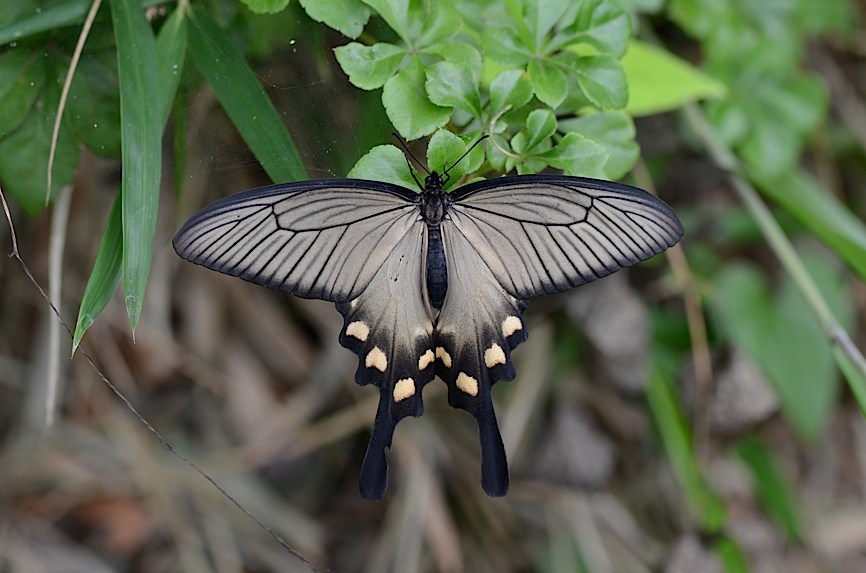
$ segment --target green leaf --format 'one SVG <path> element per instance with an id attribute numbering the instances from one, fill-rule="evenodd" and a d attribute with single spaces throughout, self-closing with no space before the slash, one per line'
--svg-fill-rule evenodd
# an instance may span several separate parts
<path id="1" fill-rule="evenodd" d="M 45 208 L 48 157 L 54 122 L 59 101 L 59 86 L 49 81 L 44 92 L 31 108 L 30 113 L 13 132 L 0 140 L 0 183 L 21 205 L 31 215 L 36 215 Z M 79 160 L 79 150 L 74 138 L 62 122 L 53 167 L 51 196 L 53 198 L 62 186 L 72 184 Z"/>
<path id="2" fill-rule="evenodd" d="M 96 155 L 116 159 L 121 158 L 121 130 L 120 97 L 118 87 L 117 55 L 115 49 L 105 49 L 93 52 L 89 56 L 80 60 L 70 88 L 65 118 L 71 130 L 82 143 Z"/>
<path id="3" fill-rule="evenodd" d="M 534 44 L 532 47 L 535 54 L 542 54 L 543 48 L 548 32 L 556 25 L 560 23 L 563 16 L 570 4 L 571 0 L 524 0 L 524 22 Z"/>
<path id="4" fill-rule="evenodd" d="M 239 0 L 245 5 L 255 14 L 274 14 L 280 12 L 286 8 L 290 0 Z"/>
<path id="5" fill-rule="evenodd" d="M 522 42 L 516 32 L 509 28 L 496 28 L 485 30 L 482 37 L 482 50 L 485 56 L 497 62 L 506 66 L 523 67 L 533 59 L 533 54 Z"/>
<path id="6" fill-rule="evenodd" d="M 462 20 L 458 12 L 448 2 L 431 2 L 425 4 L 427 11 L 423 16 L 424 25 L 421 33 L 414 41 L 413 45 L 419 50 L 423 50 L 428 47 L 436 45 L 456 35 L 462 29 Z"/>
<path id="7" fill-rule="evenodd" d="M 417 57 L 413 57 L 405 68 L 386 82 L 383 92 L 382 99 L 389 119 L 401 136 L 408 140 L 413 140 L 431 133 L 448 122 L 451 116 L 451 109 L 447 107 L 440 107 L 430 101 L 425 88 L 425 76 L 423 66 Z"/>
<path id="8" fill-rule="evenodd" d="M 370 9 L 359 0 L 300 0 L 301 5 L 309 16 L 314 20 L 323 23 L 347 37 L 355 39 L 361 34 L 370 17 Z"/>
<path id="9" fill-rule="evenodd" d="M 401 150 L 392 145 L 382 145 L 373 148 L 359 160 L 349 172 L 348 177 L 353 178 L 387 182 L 419 192 L 418 186 L 412 177 L 406 157 Z"/>
<path id="10" fill-rule="evenodd" d="M 371 7 L 379 16 L 383 18 L 389 27 L 394 31 L 409 45 L 411 45 L 411 38 L 415 37 L 420 31 L 420 24 L 414 14 L 410 14 L 410 4 L 409 0 L 363 0 L 365 4 Z M 422 9 L 419 7 L 415 7 L 416 11 Z"/>
<path id="11" fill-rule="evenodd" d="M 601 52 L 620 57 L 625 53 L 631 33 L 630 20 L 628 14 L 617 5 L 609 0 L 584 0 L 579 3 L 574 23 L 570 25 L 553 39 L 550 47 L 561 47 L 577 43 L 585 43 L 593 46 Z"/>
<path id="12" fill-rule="evenodd" d="M 438 130 L 431 138 L 427 150 L 427 158 L 428 168 L 439 173 L 448 173 L 448 180 L 445 187 L 450 188 L 457 184 L 464 175 L 469 172 L 470 165 L 466 160 L 458 161 L 467 150 L 467 145 L 460 137 L 446 130 Z"/>
<path id="13" fill-rule="evenodd" d="M 293 181 L 308 178 L 291 137 L 280 116 L 262 88 L 258 78 L 221 29 L 216 25 L 202 5 L 197 4 L 193 8 L 191 16 L 195 25 L 190 27 L 189 48 L 194 62 L 214 91 L 222 106 L 271 179 L 276 182 Z"/>
<path id="14" fill-rule="evenodd" d="M 830 346 L 822 329 L 799 292 L 790 280 L 786 280 L 780 293 L 771 294 L 762 276 L 753 267 L 742 264 L 733 264 L 725 268 L 714 280 L 715 290 L 711 299 L 721 324 L 731 341 L 743 347 L 767 376 L 780 399 L 782 410 L 800 436 L 814 441 L 823 430 L 832 411 L 838 388 L 838 379 Z M 844 306 L 841 285 L 835 284 L 834 273 L 827 265 L 811 261 L 811 267 L 818 270 L 813 276 L 826 299 L 836 308 Z"/>
<path id="15" fill-rule="evenodd" d="M 603 110 L 618 109 L 624 108 L 628 101 L 628 87 L 625 74 L 618 60 L 612 56 L 606 55 L 594 55 L 573 58 L 569 57 L 562 60 L 577 77 L 578 84 L 589 102 L 596 107 Z"/>
<path id="16" fill-rule="evenodd" d="M 571 132 L 565 135 L 562 139 L 552 150 L 534 155 L 552 167 L 563 170 L 567 175 L 600 178 L 605 176 L 603 168 L 607 160 L 608 153 L 602 146 L 575 132 Z"/>
<path id="17" fill-rule="evenodd" d="M 497 114 L 507 106 L 511 106 L 511 110 L 522 107 L 531 100 L 533 93 L 532 84 L 523 70 L 510 70 L 501 73 L 492 80 L 489 87 L 490 95 L 489 110 L 491 115 Z"/>
<path id="18" fill-rule="evenodd" d="M 4 137 L 13 131 L 26 117 L 42 91 L 46 80 L 46 65 L 41 53 L 19 50 L 10 50 L 0 54 L 0 138 Z"/>
<path id="19" fill-rule="evenodd" d="M 803 525 L 797 506 L 792 486 L 766 446 L 756 439 L 746 439 L 736 447 L 737 454 L 751 471 L 757 497 L 764 509 L 775 521 L 789 541 L 798 542 L 803 540 Z"/>
<path id="20" fill-rule="evenodd" d="M 476 118 L 481 118 L 481 106 L 478 88 L 478 77 L 468 65 L 448 62 L 440 62 L 427 70 L 426 90 L 431 102 L 437 105 L 445 107 L 456 107 L 468 112 Z"/>
<path id="21" fill-rule="evenodd" d="M 468 44 L 461 42 L 444 42 L 426 47 L 423 51 L 426 54 L 432 54 L 441 57 L 443 60 L 452 64 L 463 65 L 469 68 L 473 77 L 480 78 L 484 68 L 484 63 L 481 55 L 476 48 Z"/>
<path id="22" fill-rule="evenodd" d="M 700 466 L 694 452 L 690 429 L 671 382 L 662 373 L 658 367 L 654 365 L 650 370 L 649 383 L 646 389 L 646 397 L 654 424 L 657 428 L 668 457 L 678 479 L 686 494 L 686 498 L 692 513 L 703 529 L 711 532 L 719 530 L 724 519 L 724 507 L 722 502 L 708 486 L 700 470 Z"/>
<path id="23" fill-rule="evenodd" d="M 628 49 L 621 61 L 627 80 L 630 96 L 625 110 L 635 116 L 645 116 L 675 110 L 688 103 L 703 99 L 724 98 L 728 92 L 725 85 L 700 71 L 668 51 L 638 40 L 633 40 L 628 45 Z"/>
<path id="24" fill-rule="evenodd" d="M 558 129 L 564 133 L 571 131 L 579 133 L 602 146 L 609 153 L 607 161 L 604 166 L 604 171 L 608 179 L 618 180 L 631 170 L 639 157 L 640 149 L 635 140 L 636 131 L 631 116 L 624 112 L 599 112 L 572 119 L 560 120 Z"/>
<path id="25" fill-rule="evenodd" d="M 136 328 L 141 312 L 150 268 L 156 224 L 161 172 L 161 137 L 162 133 L 160 101 L 153 102 L 154 87 L 159 85 L 155 40 L 140 3 L 136 0 L 111 0 L 111 11 L 117 50 L 120 93 L 122 152 L 122 181 L 123 277 L 126 306 L 132 329 Z"/>
<path id="26" fill-rule="evenodd" d="M 538 100 L 554 109 L 564 101 L 567 93 L 567 85 L 565 72 L 555 65 L 542 60 L 533 60 L 529 63 L 528 70 L 528 76 L 532 83 L 535 94 Z"/>
<path id="27" fill-rule="evenodd" d="M 110 300 L 121 278 L 123 248 L 121 212 L 122 214 L 122 201 L 119 192 L 116 198 L 97 251 L 97 255 L 83 295 L 79 310 L 73 337 L 72 352 L 74 354 L 87 330 L 101 313 Z"/>
<path id="28" fill-rule="evenodd" d="M 771 198 L 809 229 L 847 263 L 862 279 L 866 281 L 866 224 L 830 193 L 820 187 L 813 177 L 801 169 L 790 170 L 776 177 L 771 176 L 759 169 L 753 167 L 748 169 L 748 174 L 763 194 Z"/>
<path id="29" fill-rule="evenodd" d="M 337 60 L 352 84 L 362 89 L 371 90 L 380 88 L 393 76 L 398 69 L 406 53 L 405 49 L 392 44 L 378 43 L 371 46 L 365 46 L 359 43 L 353 42 L 346 45 L 335 48 L 334 52 Z"/>
<path id="30" fill-rule="evenodd" d="M 187 23 L 185 11 L 180 8 L 176 8 L 163 25 L 157 38 L 157 68 L 160 81 L 160 89 L 161 101 L 160 110 L 161 126 L 165 126 L 172 108 L 183 71 L 188 41 Z"/>
<path id="31" fill-rule="evenodd" d="M 551 110 L 547 109 L 538 109 L 532 111 L 527 118 L 526 123 L 526 143 L 525 150 L 531 150 L 550 137 L 557 131 L 557 119 Z"/>

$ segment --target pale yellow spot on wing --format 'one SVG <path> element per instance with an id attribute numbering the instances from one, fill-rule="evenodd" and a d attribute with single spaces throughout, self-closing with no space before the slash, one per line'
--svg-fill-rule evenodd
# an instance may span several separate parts
<path id="1" fill-rule="evenodd" d="M 452 360 L 450 354 L 442 347 L 437 347 L 435 353 L 436 357 L 440 359 L 445 367 L 450 368 L 452 364 Z"/>
<path id="2" fill-rule="evenodd" d="M 369 333 L 369 327 L 364 321 L 355 321 L 348 324 L 346 328 L 346 335 L 351 336 L 363 342 L 367 340 Z"/>
<path id="3" fill-rule="evenodd" d="M 428 349 L 425 353 L 421 355 L 419 359 L 418 366 L 419 370 L 423 370 L 431 363 L 436 359 L 432 351 Z"/>
<path id="4" fill-rule="evenodd" d="M 456 386 L 461 390 L 467 394 L 474 397 L 478 394 L 478 383 L 476 379 L 463 372 L 460 372 L 456 380 Z"/>
<path id="5" fill-rule="evenodd" d="M 488 368 L 492 368 L 498 364 L 506 364 L 506 357 L 502 348 L 498 344 L 494 343 L 484 353 L 484 357 L 485 363 Z"/>
<path id="6" fill-rule="evenodd" d="M 388 363 L 387 358 L 383 351 L 376 345 L 367 355 L 365 361 L 366 368 L 375 368 L 381 372 L 385 372 Z"/>
<path id="7" fill-rule="evenodd" d="M 507 317 L 502 323 L 502 332 L 505 337 L 509 337 L 519 330 L 523 330 L 523 326 L 521 320 L 516 316 L 511 315 Z"/>
<path id="8" fill-rule="evenodd" d="M 405 378 L 397 381 L 394 387 L 393 394 L 394 402 L 399 402 L 414 395 L 416 391 L 414 382 L 412 378 Z"/>

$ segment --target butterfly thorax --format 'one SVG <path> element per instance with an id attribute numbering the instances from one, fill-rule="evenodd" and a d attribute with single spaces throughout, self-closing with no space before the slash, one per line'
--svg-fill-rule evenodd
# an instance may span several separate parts
<path id="1" fill-rule="evenodd" d="M 421 214 L 428 227 L 427 248 L 426 282 L 428 298 L 432 306 L 436 309 L 441 309 L 447 290 L 447 266 L 441 233 L 440 224 L 444 218 L 450 201 L 444 189 L 444 180 L 434 171 L 427 176 L 421 199 Z"/>

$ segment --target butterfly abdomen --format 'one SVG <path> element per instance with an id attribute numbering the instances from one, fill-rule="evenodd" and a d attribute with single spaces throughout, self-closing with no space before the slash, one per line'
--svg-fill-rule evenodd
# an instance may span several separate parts
<path id="1" fill-rule="evenodd" d="M 428 230 L 426 282 L 429 299 L 431 304 L 435 309 L 439 310 L 443 304 L 447 290 L 447 266 L 440 229 L 438 225 L 436 226 L 428 226 Z"/>

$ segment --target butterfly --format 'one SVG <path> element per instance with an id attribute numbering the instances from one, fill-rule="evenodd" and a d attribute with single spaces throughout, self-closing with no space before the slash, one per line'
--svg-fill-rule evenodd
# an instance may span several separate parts
<path id="1" fill-rule="evenodd" d="M 379 387 L 380 398 L 370 441 L 360 472 L 359 490 L 366 499 L 381 499 L 389 481 L 386 453 L 401 418 L 423 414 L 422 388 L 437 376 L 447 384 L 449 405 L 472 413 L 477 422 L 481 447 L 481 486 L 489 496 L 505 496 L 509 483 L 506 456 L 491 397 L 493 383 L 516 376 L 510 353 L 528 337 L 523 314 L 530 299 L 575 288 L 658 254 L 677 243 L 684 229 L 671 207 L 642 189 L 607 181 L 559 175 L 516 175 L 472 182 L 446 193 L 447 170 L 428 172 L 420 193 L 391 183 L 357 179 L 312 180 L 260 187 L 218 200 L 189 219 L 172 239 L 176 252 L 185 260 L 289 294 L 332 301 L 344 319 L 339 343 L 359 356 L 356 382 Z"/>

